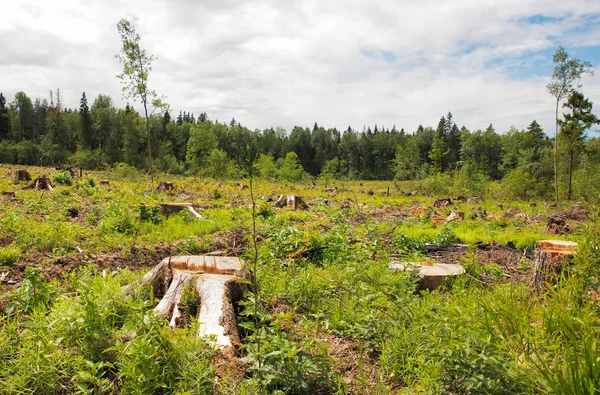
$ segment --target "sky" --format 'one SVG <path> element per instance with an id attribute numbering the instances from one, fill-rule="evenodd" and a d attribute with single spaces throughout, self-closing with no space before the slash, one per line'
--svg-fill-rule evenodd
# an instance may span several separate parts
<path id="1" fill-rule="evenodd" d="M 181 111 L 207 114 L 210 119 L 228 123 L 233 118 L 250 129 L 310 127 L 316 122 L 321 126 L 362 130 L 364 126 L 397 127 L 412 133 L 419 125 L 436 127 L 440 117 L 451 111 L 455 122 L 472 130 L 484 129 L 491 123 L 500 134 L 513 126 L 523 130 L 535 118 L 549 135 L 553 135 L 555 99 L 545 90 L 553 71 L 552 55 L 561 44 L 570 56 L 592 62 L 597 76 L 582 78 L 582 92 L 596 104 L 595 114 L 600 114 L 600 0 L 549 1 L 545 0 L 455 0 L 448 2 L 429 0 L 338 0 L 324 1 L 170 0 L 119 1 L 47 0 L 38 2 L 13 0 L 3 5 L 3 17 L 0 26 L 0 89 L 10 102 L 19 90 L 33 98 L 49 98 L 49 91 L 60 87 L 63 106 L 77 109 L 83 91 L 91 102 L 99 93 L 111 95 L 116 106 L 124 106 L 120 82 L 115 76 L 122 71 L 116 55 L 122 45 L 115 25 L 122 17 L 132 21 L 141 37 L 142 46 L 156 58 L 149 79 L 149 87 L 165 97 L 175 117 Z"/>

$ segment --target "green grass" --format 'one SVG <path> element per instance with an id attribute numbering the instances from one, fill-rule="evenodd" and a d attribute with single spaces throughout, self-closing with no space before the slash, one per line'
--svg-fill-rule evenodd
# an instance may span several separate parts
<path id="1" fill-rule="evenodd" d="M 196 335 L 198 323 L 193 321 L 184 328 L 172 329 L 149 313 L 156 300 L 148 290 L 138 289 L 126 296 L 123 288 L 144 273 L 125 270 L 103 276 L 94 265 L 48 280 L 42 272 L 28 269 L 21 285 L 4 287 L 0 305 L 6 306 L 0 318 L 0 388 L 7 393 L 217 393 L 247 394 L 266 393 L 359 393 L 372 394 L 455 393 L 594 394 L 600 389 L 600 361 L 597 356 L 600 337 L 598 223 L 594 218 L 565 237 L 544 234 L 545 223 L 530 218 L 549 215 L 569 206 L 568 201 L 555 210 L 538 201 L 536 208 L 523 201 L 495 201 L 488 197 L 481 203 L 434 209 L 443 217 L 455 209 L 465 212 L 465 221 L 436 225 L 426 216 L 411 216 L 412 207 L 433 207 L 434 197 L 403 196 L 393 182 L 333 182 L 339 192 L 324 192 L 324 186 L 287 186 L 257 181 L 255 196 L 275 196 L 280 193 L 297 193 L 308 201 L 326 197 L 330 204 L 316 204 L 306 211 L 279 209 L 259 198 L 258 216 L 259 256 L 257 274 L 261 297 L 255 318 L 253 294 L 246 295 L 240 304 L 239 324 L 244 344 L 240 352 L 247 374 L 221 372 L 218 378 L 214 350 Z M 179 243 L 178 253 L 193 254 L 210 250 L 213 233 L 239 228 L 248 234 L 251 222 L 248 193 L 230 180 L 218 188 L 215 181 L 180 176 L 158 177 L 175 183 L 177 191 L 159 194 L 149 187 L 147 176 L 126 167 L 73 179 L 72 185 L 57 185 L 53 193 L 17 189 L 17 200 L 0 199 L 0 264 L 8 271 L 25 256 L 74 254 L 77 246 L 88 252 L 127 251 L 134 246 L 151 248 L 158 243 Z M 513 284 L 497 265 L 480 262 L 471 249 L 461 261 L 467 274 L 432 292 L 417 292 L 417 276 L 389 271 L 390 253 L 403 253 L 414 259 L 424 259 L 424 243 L 513 243 L 518 249 L 532 248 L 537 240 L 549 238 L 574 240 L 581 244 L 578 257 L 560 280 L 539 296 L 525 283 Z M 162 201 L 191 201 L 205 208 L 199 211 L 206 219 L 197 219 L 185 210 L 168 217 L 157 215 L 155 208 Z M 497 218 L 482 220 L 471 215 L 479 206 Z M 0 178 L 0 191 L 16 190 L 7 178 Z M 528 215 L 529 219 L 503 215 L 511 209 Z M 418 188 L 414 184 L 398 183 L 402 192 Z M 532 262 L 524 258 L 519 269 L 530 270 Z M 345 199 L 354 202 L 345 210 L 338 206 Z M 44 174 L 45 169 L 30 168 L 32 175 Z M 98 185 L 101 179 L 110 179 L 110 187 Z M 336 354 L 335 346 L 347 345 L 344 352 Z M 71 218 L 68 208 L 77 209 L 78 217 Z M 258 337 L 263 346 L 260 351 L 254 346 Z"/>

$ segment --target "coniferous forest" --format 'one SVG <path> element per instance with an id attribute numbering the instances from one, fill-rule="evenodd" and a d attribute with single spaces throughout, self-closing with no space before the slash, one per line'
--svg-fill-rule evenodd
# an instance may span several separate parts
<path id="1" fill-rule="evenodd" d="M 485 193 L 493 181 L 502 183 L 501 190 L 516 198 L 550 197 L 553 191 L 553 161 L 554 155 L 552 131 L 544 131 L 534 119 L 525 129 L 495 130 L 491 123 L 485 130 L 472 130 L 456 121 L 451 112 L 441 117 L 436 126 L 420 126 L 413 131 L 379 125 L 341 130 L 320 125 L 316 121 L 311 128 L 296 126 L 289 132 L 281 128 L 252 130 L 233 119 L 228 123 L 210 120 L 206 113 L 197 114 L 183 111 L 176 115 L 166 110 L 150 117 L 150 135 L 155 170 L 170 174 L 194 174 L 217 178 L 239 178 L 244 146 L 253 145 L 260 155 L 257 166 L 262 179 L 313 182 L 317 179 L 408 180 L 418 181 L 422 187 L 438 192 L 449 186 L 475 193 Z M 140 169 L 147 169 L 145 120 L 134 107 L 116 108 L 110 97 L 101 94 L 91 101 L 83 92 L 78 109 L 63 108 L 59 88 L 47 98 L 31 98 L 24 92 L 18 92 L 12 101 L 0 94 L 0 160 L 5 163 L 25 165 L 56 166 L 68 165 L 89 170 L 125 164 Z M 592 103 L 577 91 L 560 108 L 559 149 L 557 153 L 560 193 L 589 197 L 597 195 L 600 182 L 600 142 L 592 130 L 597 121 L 591 112 Z M 578 126 L 574 132 L 569 132 L 568 123 L 575 115 Z M 580 120 L 585 113 L 593 117 L 585 122 Z"/>

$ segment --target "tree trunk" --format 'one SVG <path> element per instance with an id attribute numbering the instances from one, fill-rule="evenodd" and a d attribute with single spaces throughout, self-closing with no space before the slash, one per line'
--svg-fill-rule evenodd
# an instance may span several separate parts
<path id="1" fill-rule="evenodd" d="M 217 347 L 236 347 L 241 345 L 236 323 L 235 311 L 237 302 L 241 299 L 244 289 L 244 285 L 239 284 L 237 280 L 246 279 L 250 277 L 243 262 L 236 257 L 208 256 L 176 256 L 164 259 L 148 273 L 137 282 L 137 286 L 149 286 L 153 288 L 155 294 L 162 297 L 160 301 L 154 310 L 158 316 L 168 318 L 170 327 L 176 327 L 185 314 L 190 312 L 183 311 L 182 298 L 187 287 L 192 286 L 195 291 L 197 306 L 196 313 L 200 326 L 198 332 L 198 337 L 207 337 Z M 191 302 L 186 300 L 186 305 Z"/>
<path id="2" fill-rule="evenodd" d="M 148 113 L 147 108 L 147 100 L 145 97 L 143 100 L 146 122 L 147 135 L 148 155 L 148 166 L 151 179 L 151 184 L 153 184 L 153 168 L 152 159 L 151 138 Z"/>
<path id="3" fill-rule="evenodd" d="M 570 157 L 569 168 L 569 177 L 568 196 L 568 200 L 571 200 L 572 196 L 572 182 L 573 162 L 573 149 L 570 149 L 569 153 Z"/>
<path id="4" fill-rule="evenodd" d="M 558 144 L 558 118 L 559 102 L 558 97 L 556 102 L 555 121 L 555 131 L 554 154 L 554 168 L 555 190 L 555 197 L 557 203 L 559 201 L 558 186 L 558 148 L 557 150 Z"/>
<path id="5" fill-rule="evenodd" d="M 556 240 L 541 240 L 536 243 L 535 257 L 534 262 L 533 279 L 532 281 L 536 291 L 538 294 L 548 284 L 553 284 L 561 274 L 564 266 L 570 262 L 573 256 L 577 251 L 577 243 L 568 241 Z"/>

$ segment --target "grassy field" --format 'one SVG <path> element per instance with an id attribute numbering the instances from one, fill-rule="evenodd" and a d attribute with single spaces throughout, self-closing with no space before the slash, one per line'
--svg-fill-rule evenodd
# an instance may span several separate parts
<path id="1" fill-rule="evenodd" d="M 175 330 L 149 313 L 157 298 L 144 288 L 128 296 L 122 289 L 169 255 L 192 255 L 218 251 L 252 261 L 252 207 L 249 190 L 235 182 L 160 175 L 155 181 L 172 181 L 176 189 L 157 194 L 146 176 L 126 167 L 74 177 L 51 169 L 27 168 L 33 176 L 48 174 L 54 179 L 54 192 L 21 189 L 27 184 L 14 185 L 9 174 L 17 168 L 0 167 L 0 192 L 16 192 L 0 196 L 0 277 L 2 281 L 0 348 L 0 393 L 226 393 L 243 394 L 266 393 L 296 394 L 531 393 L 592 394 L 600 392 L 599 230 L 595 206 L 566 202 L 557 206 L 538 201 L 496 201 L 486 195 L 483 200 L 434 208 L 436 197 L 412 194 L 414 185 L 390 182 L 332 182 L 326 185 L 287 185 L 255 181 L 258 257 L 255 275 L 259 285 L 257 310 L 253 309 L 255 294 L 249 292 L 239 304 L 238 324 L 244 343 L 236 358 L 226 358 L 196 336 L 198 323 L 193 320 Z M 579 243 L 579 254 L 556 282 L 537 294 L 531 286 L 533 248 L 540 239 L 567 239 Z M 418 276 L 388 270 L 390 261 L 424 261 L 462 264 L 467 272 L 432 292 L 417 292 Z M 166 217 L 158 212 L 159 202 L 192 202 L 205 219 L 198 219 L 186 210 Z M 278 194 L 299 194 L 308 204 L 308 210 L 275 209 Z M 558 214 L 567 219 L 570 231 L 562 236 L 544 232 L 549 216 Z M 465 220 L 446 222 L 451 211 L 462 211 Z"/>

